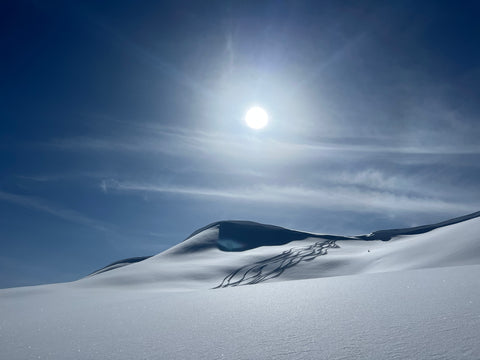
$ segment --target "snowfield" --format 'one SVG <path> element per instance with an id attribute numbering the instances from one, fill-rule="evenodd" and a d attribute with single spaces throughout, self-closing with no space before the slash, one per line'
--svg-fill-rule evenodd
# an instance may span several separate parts
<path id="1" fill-rule="evenodd" d="M 0 354 L 2 359 L 359 359 L 480 359 L 480 212 L 426 227 L 381 231 L 357 237 L 312 234 L 249 222 L 230 221 L 214 223 L 196 232 L 183 242 L 164 252 L 146 259 L 126 259 L 82 279 L 70 283 L 0 290 Z"/>

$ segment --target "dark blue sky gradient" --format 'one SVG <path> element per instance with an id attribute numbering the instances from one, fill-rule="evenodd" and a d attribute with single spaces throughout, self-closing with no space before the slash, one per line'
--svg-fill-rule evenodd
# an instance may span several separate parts
<path id="1" fill-rule="evenodd" d="M 120 258 L 155 254 L 179 242 L 196 229 L 216 220 L 237 219 L 257 221 L 308 231 L 351 235 L 386 228 L 420 225 L 478 211 L 480 83 L 479 6 L 477 1 L 190 1 L 17 1 L 2 1 L 0 13 L 0 287 L 5 287 L 74 280 Z M 245 126 L 242 118 L 248 107 L 256 104 L 266 108 L 272 119 L 267 129 L 255 132 Z"/>

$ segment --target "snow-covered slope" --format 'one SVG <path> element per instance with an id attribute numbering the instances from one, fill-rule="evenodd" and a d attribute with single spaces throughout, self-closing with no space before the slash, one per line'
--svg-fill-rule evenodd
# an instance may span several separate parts
<path id="1" fill-rule="evenodd" d="M 480 212 L 468 216 L 425 227 L 381 231 L 354 237 L 312 234 L 249 222 L 230 221 L 214 223 L 193 233 L 189 238 L 165 252 L 146 259 L 129 259 L 114 263 L 81 280 L 70 283 L 0 290 L 0 358 L 9 359 L 327 359 L 480 359 Z"/>
<path id="2" fill-rule="evenodd" d="M 371 234 L 352 237 L 314 234 L 286 229 L 276 226 L 240 221 L 224 221 L 211 224 L 195 232 L 183 242 L 160 254 L 132 264 L 106 272 L 101 270 L 93 276 L 78 281 L 79 286 L 99 286 L 126 285 L 154 287 L 164 290 L 203 289 L 251 284 L 268 281 L 294 280 L 366 273 L 473 264 L 480 264 L 480 213 L 476 213 L 437 224 L 413 228 L 377 231 Z"/>

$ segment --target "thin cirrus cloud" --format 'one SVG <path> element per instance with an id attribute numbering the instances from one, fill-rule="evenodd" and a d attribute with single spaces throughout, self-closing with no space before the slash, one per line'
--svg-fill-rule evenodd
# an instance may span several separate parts
<path id="1" fill-rule="evenodd" d="M 349 138 L 326 138 L 313 142 L 300 143 L 269 139 L 260 139 L 243 136 L 234 136 L 229 134 L 189 131 L 187 135 L 185 131 L 173 132 L 158 131 L 155 135 L 148 135 L 110 138 L 106 137 L 79 137 L 53 140 L 49 145 L 67 150 L 80 151 L 144 152 L 180 156 L 184 155 L 193 156 L 199 153 L 208 153 L 222 149 L 216 156 L 235 156 L 242 152 L 256 152 L 257 156 L 274 158 L 279 157 L 304 155 L 308 157 L 323 156 L 328 152 L 333 152 L 337 155 L 346 154 L 350 156 L 354 153 L 424 155 L 480 155 L 480 146 L 475 144 L 402 144 L 392 138 L 384 136 L 376 138 L 357 139 L 357 143 L 351 143 Z"/>
<path id="2" fill-rule="evenodd" d="M 215 188 L 188 186 L 173 186 L 161 184 L 153 184 L 129 182 L 122 182 L 114 180 L 102 181 L 102 188 L 122 192 L 142 192 L 177 195 L 182 196 L 208 198 L 213 200 L 221 198 L 236 202 L 252 202 L 270 204 L 299 205 L 317 209 L 330 210 L 346 210 L 353 211 L 360 209 L 376 213 L 387 210 L 408 211 L 414 209 L 418 212 L 457 213 L 475 211 L 473 206 L 453 202 L 449 202 L 427 196 L 400 194 L 387 191 L 370 189 L 366 190 L 351 186 L 304 187 L 298 186 L 259 185 L 246 187 Z"/>
<path id="3" fill-rule="evenodd" d="M 455 188 L 444 182 L 428 183 L 434 176 L 433 168 L 423 167 L 420 174 L 402 166 L 402 161 L 408 166 L 418 160 L 424 165 L 442 164 L 451 167 L 447 156 L 480 154 L 480 147 L 472 143 L 455 146 L 449 142 L 433 141 L 423 145 L 414 138 L 406 140 L 407 144 L 402 144 L 398 138 L 389 135 L 362 137 L 353 140 L 339 136 L 325 137 L 314 142 L 297 142 L 261 136 L 179 129 L 143 124 L 133 128 L 128 137 L 124 135 L 109 137 L 79 137 L 56 140 L 48 145 L 70 151 L 87 152 L 105 152 L 121 155 L 127 153 L 139 158 L 139 164 L 143 163 L 135 173 L 118 173 L 105 179 L 129 179 L 129 181 L 103 180 L 100 186 L 104 193 L 136 192 L 166 194 L 192 198 L 217 199 L 221 198 L 233 202 L 252 202 L 270 204 L 300 205 L 315 209 L 355 211 L 359 209 L 380 213 L 384 211 L 409 211 L 457 214 L 477 210 L 469 201 L 463 189 Z M 148 180 L 156 176 L 150 160 L 171 169 L 170 180 L 183 185 L 173 185 L 168 181 Z M 217 177 L 219 170 L 229 173 L 243 173 L 244 177 L 232 180 L 228 186 L 223 186 Z M 194 177 L 180 176 L 179 169 L 189 169 L 190 175 L 196 171 L 202 172 L 210 182 L 202 186 Z M 298 181 L 297 176 L 288 174 L 297 168 L 302 168 L 302 182 Z M 274 181 L 282 171 L 286 172 L 281 185 Z M 392 172 L 392 165 L 396 163 L 401 165 Z M 253 178 L 252 173 L 259 175 Z M 454 197 L 447 194 L 458 194 Z"/>
<path id="4" fill-rule="evenodd" d="M 39 198 L 22 195 L 14 194 L 2 191 L 0 191 L 0 201 L 5 201 L 26 208 L 43 212 L 62 219 L 98 230 L 103 231 L 111 231 L 109 226 L 97 220 L 88 217 L 73 210 L 55 206 Z"/>
<path id="5" fill-rule="evenodd" d="M 452 188 L 440 182 L 434 186 L 427 184 L 433 173 L 427 167 L 421 171 L 425 178 L 400 168 L 393 173 L 378 162 L 372 169 L 359 165 L 359 161 L 368 162 L 378 156 L 393 164 L 404 155 L 409 155 L 406 159 L 417 158 L 426 163 L 444 162 L 442 155 L 479 154 L 480 150 L 478 146 L 470 144 L 459 146 L 436 144 L 403 146 L 395 142 L 393 137 L 385 136 L 360 139 L 349 145 L 345 139 L 332 137 L 313 143 L 299 143 L 262 138 L 200 131 L 188 131 L 170 128 L 150 127 L 128 137 L 104 138 L 90 138 L 86 137 L 60 140 L 50 145 L 73 151 L 106 151 L 119 154 L 126 153 L 142 155 L 142 160 L 154 159 L 168 165 L 173 160 L 184 159 L 172 166 L 172 173 L 187 165 L 193 171 L 199 170 L 214 178 L 217 170 L 222 169 L 227 173 L 234 169 L 248 174 L 255 170 L 257 174 L 264 173 L 251 182 L 233 181 L 226 187 L 215 181 L 215 185 L 200 186 L 194 178 L 181 185 L 172 186 L 169 182 L 153 182 L 144 177 L 141 181 L 128 173 L 122 175 L 132 181 L 102 180 L 100 187 L 105 192 L 139 192 L 172 194 L 185 197 L 200 197 L 208 199 L 222 198 L 231 201 L 300 205 L 317 209 L 354 211 L 358 209 L 366 209 L 373 212 L 396 211 L 438 212 L 454 214 L 477 210 L 468 201 L 462 189 Z M 282 185 L 268 183 L 276 174 L 271 175 L 261 164 L 271 167 L 297 166 L 299 159 L 303 165 L 312 164 L 311 168 L 304 168 L 301 185 L 293 178 L 283 177 L 285 181 Z M 453 192 L 459 195 L 451 199 L 446 195 Z M 350 163 L 351 170 L 341 170 Z M 324 159 L 325 163 L 319 167 L 319 159 Z M 334 165 L 342 159 L 343 165 Z M 161 156 L 168 156 L 171 160 L 167 160 Z"/>

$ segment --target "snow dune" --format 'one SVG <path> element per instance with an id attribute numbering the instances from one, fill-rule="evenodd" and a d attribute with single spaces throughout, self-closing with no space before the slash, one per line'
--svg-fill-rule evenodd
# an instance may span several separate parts
<path id="1" fill-rule="evenodd" d="M 111 264 L 87 277 L 71 283 L 0 290 L 0 358 L 9 359 L 353 359 L 480 359 L 480 212 L 437 224 L 407 229 L 386 230 L 353 237 L 313 234 L 249 222 L 230 221 L 214 223 L 195 232 L 184 241 L 164 252 L 146 259 L 127 259 Z"/>

